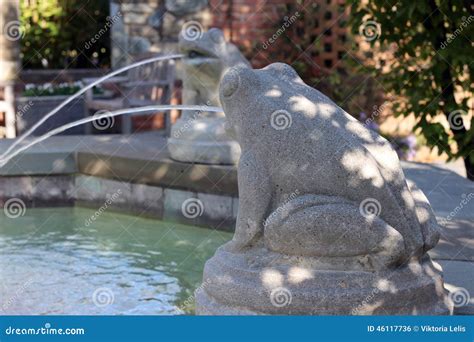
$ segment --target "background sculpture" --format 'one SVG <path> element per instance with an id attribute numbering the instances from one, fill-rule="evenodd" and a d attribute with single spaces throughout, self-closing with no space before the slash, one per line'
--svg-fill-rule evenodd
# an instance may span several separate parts
<path id="1" fill-rule="evenodd" d="M 179 44 L 180 52 L 184 54 L 183 63 L 183 103 L 213 106 L 220 106 L 218 91 L 219 83 L 224 73 L 231 67 L 239 64 L 249 67 L 248 62 L 234 45 L 225 41 L 222 31 L 218 29 L 212 29 L 202 34 L 196 31 L 197 36 L 191 36 L 189 32 L 185 31 L 181 34 Z M 218 164 L 235 164 L 240 156 L 240 149 L 238 144 L 231 136 L 225 125 L 224 113 L 217 113 L 185 111 L 181 117 L 174 125 L 171 132 L 171 137 L 168 141 L 169 152 L 172 158 L 179 161 Z"/>
<path id="2" fill-rule="evenodd" d="M 387 141 L 353 118 L 320 92 L 306 85 L 292 68 L 285 64 L 277 63 L 260 70 L 239 67 L 231 69 L 222 80 L 220 88 L 221 99 L 227 118 L 236 132 L 242 151 L 238 169 L 239 185 L 239 210 L 235 235 L 232 241 L 221 247 L 207 263 L 204 273 L 205 288 L 197 294 L 197 312 L 204 314 L 448 314 L 452 307 L 446 297 L 441 272 L 431 261 L 426 251 L 434 247 L 438 240 L 436 219 L 424 194 L 406 182 L 396 154 Z"/>

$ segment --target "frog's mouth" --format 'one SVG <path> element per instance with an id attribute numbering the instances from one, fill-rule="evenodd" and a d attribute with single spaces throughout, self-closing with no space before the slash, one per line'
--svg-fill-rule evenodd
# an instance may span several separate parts
<path id="1" fill-rule="evenodd" d="M 215 55 L 211 52 L 201 49 L 195 48 L 191 48 L 184 51 L 182 51 L 184 55 L 184 61 L 189 64 L 199 64 L 212 62 L 218 59 L 216 55 Z"/>

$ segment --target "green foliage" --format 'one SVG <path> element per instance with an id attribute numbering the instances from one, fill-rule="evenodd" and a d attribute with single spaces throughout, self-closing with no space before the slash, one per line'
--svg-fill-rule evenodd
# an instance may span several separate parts
<path id="1" fill-rule="evenodd" d="M 474 19 L 472 2 L 460 0 L 395 1 L 391 0 L 369 0 L 362 5 L 360 1 L 350 0 L 352 6 L 350 23 L 354 34 L 358 34 L 361 27 L 370 20 L 377 22 L 381 26 L 380 35 L 371 42 L 372 46 L 379 42 L 383 50 L 394 46 L 394 60 L 387 72 L 373 68 L 372 72 L 384 85 L 388 90 L 399 96 L 396 100 L 394 109 L 398 115 L 406 115 L 414 114 L 417 120 L 416 127 L 426 139 L 429 146 L 438 148 L 439 153 L 445 152 L 451 159 L 463 158 L 470 178 L 474 180 L 474 121 L 467 125 L 468 101 L 474 91 L 471 77 L 473 73 L 472 57 L 474 53 L 471 41 L 474 36 Z M 439 123 L 433 122 L 433 118 L 441 114 L 446 117 L 450 125 L 450 130 Z M 455 89 L 463 89 L 463 94 Z"/>
<path id="2" fill-rule="evenodd" d="M 78 0 L 20 0 L 21 20 L 23 31 L 21 42 L 22 61 L 24 68 L 80 68 L 98 66 L 107 66 L 109 62 L 109 34 L 103 34 L 97 42 L 92 44 L 90 48 L 86 48 L 86 43 L 104 27 L 107 21 L 109 1 L 105 0 L 86 1 Z"/>

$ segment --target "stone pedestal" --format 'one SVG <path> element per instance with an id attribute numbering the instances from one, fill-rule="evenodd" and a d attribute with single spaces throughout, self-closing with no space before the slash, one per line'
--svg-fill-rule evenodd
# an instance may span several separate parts
<path id="1" fill-rule="evenodd" d="M 414 261 L 397 268 L 371 272 L 360 270 L 353 271 L 324 269 L 322 263 L 316 258 L 308 258 L 290 257 L 269 251 L 264 248 L 255 248 L 244 253 L 236 253 L 228 250 L 228 246 L 223 245 L 207 263 L 204 270 L 203 285 L 196 295 L 197 315 L 252 315 L 257 314 L 276 315 L 445 315 L 450 313 L 452 308 L 445 294 L 440 267 L 436 265 L 427 257 L 420 262 Z"/>

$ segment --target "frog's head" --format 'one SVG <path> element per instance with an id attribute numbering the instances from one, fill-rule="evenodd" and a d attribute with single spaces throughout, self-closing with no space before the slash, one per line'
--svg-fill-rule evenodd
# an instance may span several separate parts
<path id="1" fill-rule="evenodd" d="M 246 135 L 258 134 L 260 130 L 271 123 L 273 113 L 299 111 L 305 104 L 311 92 L 316 91 L 304 83 L 294 69 L 287 64 L 279 63 L 274 63 L 262 69 L 252 69 L 240 66 L 233 67 L 225 73 L 220 83 L 220 101 L 223 107 L 226 117 L 239 136 L 239 132 L 245 130 Z"/>
<path id="2" fill-rule="evenodd" d="M 213 66 L 221 71 L 240 63 L 248 65 L 248 63 L 245 58 L 240 52 L 236 46 L 226 41 L 222 31 L 216 28 L 213 28 L 208 31 L 201 34 L 197 39 L 194 36 L 191 40 L 185 33 L 180 34 L 179 41 L 179 50 L 184 56 L 183 60 L 186 66 L 197 68 L 204 65 Z"/>

